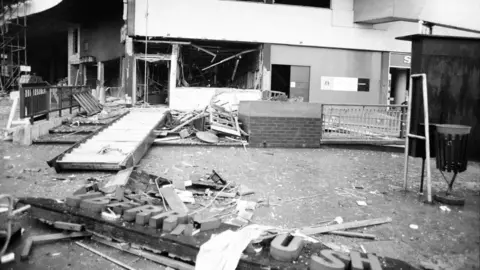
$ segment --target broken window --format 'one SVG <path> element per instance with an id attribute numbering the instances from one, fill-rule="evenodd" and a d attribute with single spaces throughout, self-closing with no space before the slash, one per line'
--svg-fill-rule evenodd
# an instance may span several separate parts
<path id="1" fill-rule="evenodd" d="M 226 43 L 212 43 L 208 44 L 202 43 L 186 45 L 181 46 L 181 53 L 179 59 L 179 65 L 180 79 L 176 84 L 186 87 L 218 87 L 246 89 L 260 89 L 260 83 L 259 65 L 261 49 L 260 45 L 254 44 Z"/>
<path id="2" fill-rule="evenodd" d="M 78 45 L 79 41 L 79 29 L 77 28 L 76 27 L 73 31 L 72 37 L 73 49 L 73 54 L 77 54 L 79 51 Z"/>
<path id="3" fill-rule="evenodd" d="M 234 1 L 254 2 L 270 4 L 282 4 L 287 5 L 306 6 L 310 7 L 327 8 L 331 8 L 331 0 L 236 0 Z"/>

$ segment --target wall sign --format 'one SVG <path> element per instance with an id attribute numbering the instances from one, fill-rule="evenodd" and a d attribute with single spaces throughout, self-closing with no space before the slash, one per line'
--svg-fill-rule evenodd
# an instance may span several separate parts
<path id="1" fill-rule="evenodd" d="M 399 53 L 390 53 L 390 67 L 409 68 L 410 68 L 411 64 L 411 54 Z"/>
<path id="2" fill-rule="evenodd" d="M 355 92 L 359 91 L 364 92 L 369 92 L 369 79 L 363 78 L 338 77 L 333 77 L 323 76 L 321 78 L 321 90 L 334 91 L 350 91 Z"/>

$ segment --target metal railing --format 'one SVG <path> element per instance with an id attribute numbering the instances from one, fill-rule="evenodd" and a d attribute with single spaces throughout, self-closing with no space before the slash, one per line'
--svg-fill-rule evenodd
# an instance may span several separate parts
<path id="1" fill-rule="evenodd" d="M 62 110 L 68 109 L 71 115 L 73 108 L 77 107 L 80 108 L 80 104 L 74 99 L 73 95 L 82 91 L 89 91 L 85 86 L 29 86 L 20 88 L 20 118 L 31 118 L 32 123 L 36 117 L 45 116 L 47 120 L 51 112 L 58 112 L 59 116 L 62 116 Z"/>
<path id="2" fill-rule="evenodd" d="M 322 104 L 322 142 L 362 143 L 370 143 L 374 142 L 381 143 L 403 143 L 405 138 L 407 106 L 399 105 L 358 105 L 336 104 Z"/>

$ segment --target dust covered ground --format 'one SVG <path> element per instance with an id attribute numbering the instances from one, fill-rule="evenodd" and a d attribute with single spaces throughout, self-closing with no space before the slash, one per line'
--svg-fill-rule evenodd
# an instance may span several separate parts
<path id="1" fill-rule="evenodd" d="M 341 216 L 345 222 L 372 218 L 392 217 L 393 223 L 357 230 L 377 235 L 378 239 L 374 241 L 327 235 L 317 236 L 322 242 L 329 243 L 340 249 L 361 251 L 361 245 L 369 252 L 404 260 L 418 267 L 421 262 L 430 262 L 442 269 L 480 269 L 480 164 L 471 162 L 466 172 L 459 174 L 453 189 L 464 194 L 467 202 L 463 207 L 449 206 L 450 211 L 440 210 L 441 204 L 428 205 L 423 203 L 424 197 L 418 194 L 420 179 L 421 159 L 410 159 L 409 192 L 403 193 L 403 154 L 362 150 L 326 149 L 269 149 L 205 147 L 152 147 L 138 166 L 143 170 L 173 180 L 188 180 L 190 175 L 209 173 L 213 169 L 217 171 L 228 181 L 246 185 L 257 192 L 243 199 L 268 201 L 270 205 L 258 208 L 253 219 L 255 223 L 286 228 L 309 226 Z M 0 142 L 0 192 L 19 196 L 36 196 L 62 199 L 86 183 L 88 177 L 103 177 L 105 173 L 56 173 L 45 162 L 61 153 L 67 146 L 37 145 L 26 147 Z M 19 265 L 9 265 L 9 269 L 121 269 L 70 242 L 59 242 L 35 248 L 29 261 Z M 107 253 L 138 269 L 159 269 L 157 265 L 92 244 L 96 248 L 102 249 Z M 433 192 L 445 190 L 446 184 L 432 161 Z M 26 224 L 26 233 L 48 230 L 31 221 Z M 356 205 L 358 200 L 367 201 L 367 206 Z M 410 229 L 411 224 L 418 225 L 418 229 Z"/>

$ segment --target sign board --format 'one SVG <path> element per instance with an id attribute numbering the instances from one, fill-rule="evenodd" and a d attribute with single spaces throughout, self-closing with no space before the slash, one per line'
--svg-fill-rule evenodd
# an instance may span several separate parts
<path id="1" fill-rule="evenodd" d="M 20 71 L 25 72 L 31 72 L 31 66 L 29 66 L 21 65 L 20 67 Z"/>
<path id="2" fill-rule="evenodd" d="M 358 78 L 342 77 L 335 77 L 321 76 L 321 90 L 334 91 L 347 91 L 358 92 L 356 91 L 369 92 L 369 79 Z"/>
<path id="3" fill-rule="evenodd" d="M 399 53 L 390 53 L 390 67 L 405 68 L 410 68 L 411 66 L 411 54 Z"/>

